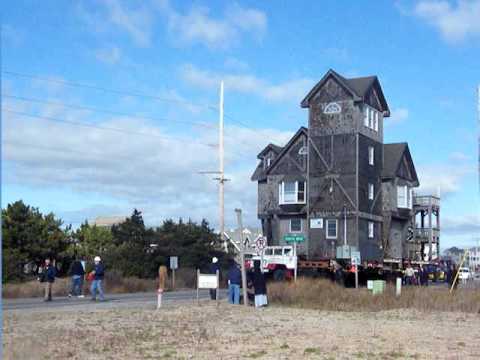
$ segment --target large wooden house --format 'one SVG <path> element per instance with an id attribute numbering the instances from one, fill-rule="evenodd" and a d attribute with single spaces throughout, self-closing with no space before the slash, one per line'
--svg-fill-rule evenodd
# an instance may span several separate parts
<path id="1" fill-rule="evenodd" d="M 383 144 L 384 119 L 391 114 L 377 76 L 347 79 L 330 69 L 301 102 L 301 107 L 309 109 L 308 128 L 301 127 L 284 147 L 270 144 L 258 155 L 259 163 L 251 179 L 258 182 L 258 216 L 261 221 L 264 234 L 271 245 L 281 245 L 293 235 L 305 240 L 298 244 L 300 253 L 310 258 L 335 257 L 338 247 L 346 244 L 359 250 L 362 260 L 380 260 L 385 256 L 399 258 L 408 256 L 407 240 L 414 216 L 413 203 L 413 188 L 420 186 L 407 143 Z"/>

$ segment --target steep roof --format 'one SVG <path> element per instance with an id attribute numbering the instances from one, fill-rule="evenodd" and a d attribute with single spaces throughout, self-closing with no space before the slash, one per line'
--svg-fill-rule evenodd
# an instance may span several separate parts
<path id="1" fill-rule="evenodd" d="M 271 143 L 267 145 L 257 156 L 258 159 L 262 159 L 263 156 L 270 150 L 271 150 L 277 154 L 280 153 L 283 148 L 280 146 Z"/>
<path id="2" fill-rule="evenodd" d="M 418 178 L 408 146 L 408 144 L 404 142 L 405 143 L 398 143 L 384 144 L 383 148 L 384 156 L 384 161 L 382 175 L 383 178 L 395 178 L 399 169 L 402 160 L 405 155 L 410 166 L 410 169 L 414 182 L 418 183 Z"/>
<path id="3" fill-rule="evenodd" d="M 277 156 L 273 160 L 270 166 L 265 170 L 262 161 L 258 164 L 254 172 L 251 177 L 251 181 L 260 181 L 266 179 L 267 174 L 269 170 L 273 167 L 288 149 L 292 145 L 299 135 L 303 133 L 303 134 L 307 135 L 308 129 L 302 126 L 292 137 L 287 144 L 283 147 L 278 146 L 273 144 L 270 144 L 259 153 L 258 158 L 261 159 L 264 154 L 270 149 L 276 152 Z"/>
<path id="4" fill-rule="evenodd" d="M 323 85 L 330 76 L 334 77 L 348 92 L 352 94 L 354 101 L 363 101 L 372 87 L 375 86 L 377 91 L 378 96 L 384 112 L 386 113 L 385 116 L 389 116 L 390 114 L 389 108 L 383 93 L 383 91 L 378 80 L 377 76 L 372 76 L 353 78 L 345 78 L 333 70 L 331 68 L 320 81 L 314 86 L 301 103 L 302 108 L 309 107 L 309 103 L 311 99 Z"/>

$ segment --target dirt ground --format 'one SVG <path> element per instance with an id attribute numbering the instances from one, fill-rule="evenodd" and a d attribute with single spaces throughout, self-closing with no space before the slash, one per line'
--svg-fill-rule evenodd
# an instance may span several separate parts
<path id="1" fill-rule="evenodd" d="M 408 310 L 398 310 L 372 313 L 326 312 L 273 306 L 259 310 L 222 304 L 218 307 L 209 302 L 203 302 L 199 305 L 188 303 L 167 306 L 158 311 L 150 307 L 109 309 L 41 311 L 4 311 L 3 336 L 3 354 L 5 359 L 231 359 L 407 359 L 480 359 L 480 315 L 453 313 L 424 313 Z"/>

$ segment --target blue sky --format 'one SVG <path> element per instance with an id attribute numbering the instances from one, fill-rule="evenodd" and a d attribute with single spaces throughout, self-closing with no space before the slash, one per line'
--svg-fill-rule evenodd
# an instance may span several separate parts
<path id="1" fill-rule="evenodd" d="M 478 198 L 476 89 L 480 81 L 480 1 L 328 1 L 306 2 L 203 1 L 189 2 L 152 0 L 141 2 L 109 1 L 27 1 L 9 2 L 2 7 L 2 97 L 3 105 L 2 206 L 20 198 L 44 211 L 54 211 L 73 225 L 99 215 L 128 215 L 135 206 L 143 211 L 147 222 L 153 225 L 168 217 L 207 218 L 215 227 L 217 222 L 217 192 L 215 182 L 197 171 L 217 169 L 217 122 L 218 82 L 225 79 L 226 145 L 226 171 L 231 180 L 227 185 L 226 202 L 227 226 L 235 226 L 233 208 L 243 207 L 247 224 L 256 226 L 256 185 L 248 180 L 256 164 L 256 155 L 268 142 L 285 143 L 298 127 L 306 125 L 307 115 L 298 103 L 330 67 L 347 77 L 378 75 L 393 116 L 386 121 L 385 142 L 408 141 L 424 192 L 436 192 L 440 186 L 442 195 L 442 247 L 454 245 L 474 245 L 479 231 Z M 117 90 L 113 93 L 87 87 L 69 86 L 65 81 Z M 78 126 L 87 123 L 104 129 Z M 128 92 L 150 96 L 127 96 Z M 60 123 L 58 119 L 72 122 L 78 125 Z"/>

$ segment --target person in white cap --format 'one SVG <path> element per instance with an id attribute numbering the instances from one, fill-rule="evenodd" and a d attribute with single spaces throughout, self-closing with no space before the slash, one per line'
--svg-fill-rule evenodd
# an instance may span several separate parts
<path id="1" fill-rule="evenodd" d="M 219 273 L 220 272 L 220 268 L 218 263 L 218 259 L 217 257 L 213 257 L 212 259 L 212 263 L 210 265 L 210 269 L 209 269 L 211 274 L 216 274 L 218 270 Z M 216 300 L 216 289 L 210 289 L 210 296 L 211 300 Z"/>
<path id="2" fill-rule="evenodd" d="M 94 271 L 92 271 L 94 278 L 91 285 L 91 293 L 92 297 L 91 300 L 94 301 L 96 300 L 97 290 L 98 292 L 100 301 L 104 301 L 104 295 L 102 283 L 104 278 L 104 267 L 99 256 L 96 256 L 94 259 L 95 266 Z"/>

